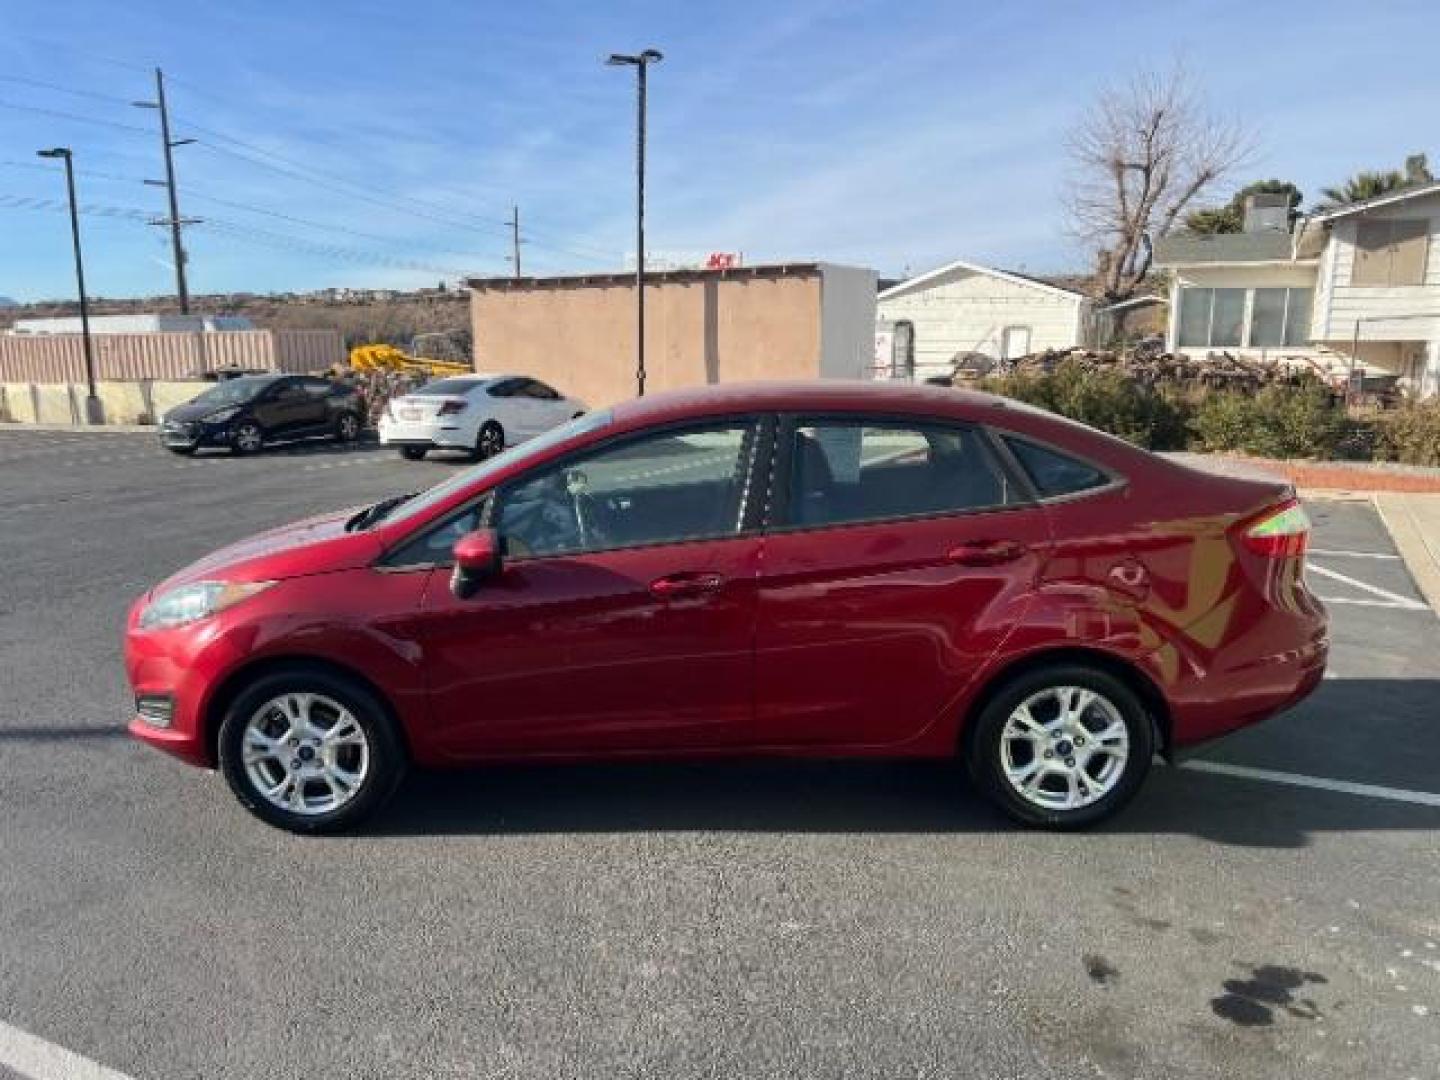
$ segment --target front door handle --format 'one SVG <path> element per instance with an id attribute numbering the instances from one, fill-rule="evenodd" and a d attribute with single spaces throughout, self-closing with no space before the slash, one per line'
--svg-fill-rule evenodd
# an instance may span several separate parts
<path id="1" fill-rule="evenodd" d="M 649 586 L 651 593 L 660 599 L 673 599 L 700 596 L 714 593 L 720 590 L 724 583 L 724 579 L 721 574 L 710 572 L 678 572 L 655 580 Z"/>
<path id="2" fill-rule="evenodd" d="M 1027 547 L 1018 541 L 1007 539 L 979 540 L 960 544 L 948 553 L 948 561 L 967 566 L 995 566 L 1018 560 L 1027 552 Z"/>

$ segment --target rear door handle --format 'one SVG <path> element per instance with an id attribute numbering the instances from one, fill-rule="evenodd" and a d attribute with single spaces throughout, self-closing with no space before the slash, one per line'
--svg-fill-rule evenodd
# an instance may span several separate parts
<path id="1" fill-rule="evenodd" d="M 678 572 L 655 580 L 649 586 L 651 593 L 660 599 L 672 599 L 699 596 L 718 592 L 724 584 L 724 579 L 721 574 L 710 572 Z"/>
<path id="2" fill-rule="evenodd" d="M 964 543 L 952 549 L 948 554 L 948 561 L 962 565 L 973 566 L 993 566 L 1015 561 L 1024 556 L 1028 550 L 1026 546 L 1018 541 L 1007 539 L 981 540 Z"/>

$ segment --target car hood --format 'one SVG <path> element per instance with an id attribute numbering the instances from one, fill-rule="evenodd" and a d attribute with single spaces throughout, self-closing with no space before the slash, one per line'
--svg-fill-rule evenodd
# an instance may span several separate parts
<path id="1" fill-rule="evenodd" d="M 382 544 L 372 532 L 346 533 L 345 524 L 361 507 L 319 515 L 260 533 L 224 547 L 187 566 L 157 586 L 156 591 L 199 580 L 216 579 L 242 581 L 275 580 L 352 568 L 370 563 L 381 554 Z"/>
<path id="2" fill-rule="evenodd" d="M 192 422 L 203 419 L 211 414 L 235 407 L 213 403 L 200 403 L 190 402 L 177 406 L 164 414 L 163 421 Z"/>

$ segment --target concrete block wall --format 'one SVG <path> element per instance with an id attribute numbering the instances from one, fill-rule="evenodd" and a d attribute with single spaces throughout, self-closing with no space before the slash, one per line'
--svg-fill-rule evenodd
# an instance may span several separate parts
<path id="1" fill-rule="evenodd" d="M 124 425 L 154 423 L 167 411 L 190 400 L 213 384 L 200 380 L 147 380 L 107 380 L 96 383 L 97 396 L 100 400 L 105 423 Z M 43 424 L 80 425 L 84 423 L 87 387 L 82 383 L 36 383 L 0 382 L 0 421 L 22 424 Z"/>

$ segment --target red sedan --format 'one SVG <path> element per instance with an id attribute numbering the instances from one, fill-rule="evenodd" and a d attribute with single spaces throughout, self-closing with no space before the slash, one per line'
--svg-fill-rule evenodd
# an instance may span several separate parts
<path id="1" fill-rule="evenodd" d="M 757 755 L 958 757 L 982 790 L 1023 823 L 1072 828 L 1105 818 L 1134 796 L 1154 758 L 1265 718 L 1305 697 L 1321 680 L 1328 652 L 1327 615 L 1303 582 L 1309 522 L 1288 487 L 1195 472 L 1083 426 L 995 397 L 947 390 L 834 383 L 731 386 L 646 398 L 585 416 L 422 492 L 297 523 L 233 545 L 185 569 L 138 600 L 129 616 L 125 656 L 137 703 L 132 734 L 195 765 L 220 768 L 239 801 L 264 821 L 304 833 L 344 829 L 377 809 L 408 768 L 497 761 Z"/>

